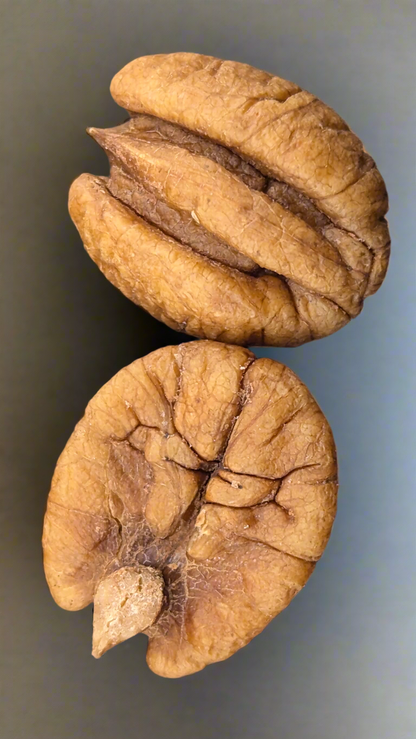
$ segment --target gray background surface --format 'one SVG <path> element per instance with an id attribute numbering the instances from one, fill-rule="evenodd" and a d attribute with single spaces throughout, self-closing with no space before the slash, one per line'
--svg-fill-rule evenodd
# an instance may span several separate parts
<path id="1" fill-rule="evenodd" d="M 1 581 L 1 739 L 58 739 L 128 737 L 310 739 L 414 739 L 416 732 L 415 699 L 416 658 L 415 627 L 415 458 L 413 437 L 415 414 L 415 259 L 412 210 L 415 200 L 415 3 L 411 1 L 242 0 L 1 0 L 1 323 Z M 298 349 L 258 351 L 286 362 L 308 384 L 330 421 L 338 444 L 341 481 L 339 511 L 330 544 L 312 579 L 287 610 L 253 642 L 227 661 L 175 682 L 154 676 L 145 665 L 146 640 L 141 636 L 113 650 L 98 662 L 90 656 L 91 610 L 70 614 L 55 607 L 43 578 L 40 545 L 43 512 L 55 460 L 92 394 L 123 365 L 159 346 L 182 340 L 132 305 L 108 283 L 85 254 L 65 207 L 70 181 L 83 171 L 106 173 L 106 158 L 83 132 L 87 125 L 109 126 L 125 119 L 108 93 L 109 80 L 118 69 L 137 55 L 180 50 L 196 51 L 247 62 L 286 77 L 311 90 L 338 111 L 363 140 L 384 175 L 390 195 L 393 250 L 388 278 L 379 293 L 367 301 L 363 314 L 335 336 Z"/>

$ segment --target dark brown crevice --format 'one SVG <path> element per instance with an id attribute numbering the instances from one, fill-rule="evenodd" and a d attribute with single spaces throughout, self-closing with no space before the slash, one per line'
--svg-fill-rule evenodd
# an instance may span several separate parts
<path id="1" fill-rule="evenodd" d="M 167 236 L 174 239 L 180 244 L 217 263 L 254 276 L 258 274 L 261 270 L 258 264 L 221 239 L 201 225 L 196 216 L 180 210 L 171 206 L 152 190 L 150 186 L 142 181 L 138 181 L 124 171 L 121 166 L 112 164 L 110 176 L 106 183 L 106 187 L 110 194 L 125 206 L 129 208 L 151 226 L 157 229 Z"/>
<path id="2" fill-rule="evenodd" d="M 254 356 L 248 363 L 241 375 L 238 397 L 240 402 L 231 424 L 221 452 L 216 461 L 212 462 L 211 466 L 198 490 L 197 494 L 186 511 L 181 516 L 174 531 L 169 535 L 164 554 L 157 562 L 151 556 L 147 556 L 144 551 L 140 553 L 140 564 L 146 563 L 146 557 L 151 565 L 156 567 L 162 571 L 165 584 L 165 602 L 160 618 L 169 606 L 169 567 L 186 560 L 186 549 L 194 529 L 197 516 L 203 505 L 226 505 L 218 503 L 207 503 L 206 498 L 206 491 L 209 481 L 222 470 L 233 471 L 223 466 L 222 462 L 235 424 L 241 414 L 245 401 L 248 396 L 244 394 L 243 386 L 246 373 L 251 364 L 257 360 Z M 266 494 L 264 499 L 257 504 L 244 506 L 232 506 L 232 508 L 249 510 L 266 504 L 272 501 L 278 506 L 286 511 L 287 515 L 291 517 L 289 512 L 281 506 L 276 497 L 278 489 L 269 494 Z M 278 483 L 280 487 L 282 481 L 296 470 L 317 466 L 316 464 L 306 464 L 293 469 L 281 478 L 271 478 L 248 473 L 233 473 Z M 158 379 L 146 369 L 149 378 L 161 391 L 172 410 L 172 422 L 174 414 L 172 403 L 167 399 L 162 386 Z M 123 525 L 110 506 L 110 511 L 119 527 L 120 540 L 122 539 Z M 160 548 L 157 537 L 152 543 L 145 547 L 147 551 Z M 299 409 L 279 427 L 279 431 L 303 409 Z M 126 437 L 125 441 L 129 442 L 129 437 L 142 424 L 138 424 Z M 121 542 L 116 558 L 120 555 L 124 542 Z M 176 432 L 188 445 L 188 443 L 176 428 Z M 182 377 L 183 373 L 180 367 L 179 377 Z M 173 460 L 166 460 L 175 464 L 179 464 Z M 142 428 L 155 428 L 145 426 Z"/>
<path id="3" fill-rule="evenodd" d="M 279 482 L 280 478 L 270 477 L 256 474 L 252 473 L 237 471 L 231 469 L 225 466 L 219 465 L 218 470 L 218 474 L 222 471 L 237 475 L 241 475 L 245 477 L 252 477 L 256 479 L 265 480 L 272 482 Z"/>
<path id="4" fill-rule="evenodd" d="M 279 489 L 275 489 L 270 492 L 265 494 L 263 499 L 256 503 L 241 505 L 230 505 L 224 502 L 219 502 L 215 500 L 204 501 L 204 505 L 208 507 L 216 506 L 233 511 L 248 511 L 254 509 L 262 508 L 272 503 L 275 506 L 285 511 L 289 517 L 294 519 L 294 517 L 289 515 L 288 509 L 287 509 L 275 500 L 278 490 Z"/>
<path id="5" fill-rule="evenodd" d="M 230 425 L 230 430 L 224 442 L 224 449 L 215 460 L 208 460 L 202 457 L 200 453 L 196 451 L 192 444 L 179 432 L 174 422 L 175 404 L 181 392 L 182 367 L 178 359 L 181 355 L 181 348 L 179 345 L 177 348 L 176 360 L 179 368 L 179 376 L 177 390 L 175 397 L 172 402 L 168 400 L 164 392 L 162 385 L 158 382 L 158 386 L 163 394 L 171 410 L 173 424 L 176 432 L 181 439 L 198 458 L 203 465 L 209 465 L 211 474 L 221 465 L 224 456 L 235 424 L 242 410 L 243 406 L 242 400 L 238 403 L 238 407 L 235 414 L 234 419 Z M 253 355 L 253 357 L 248 357 L 248 361 L 242 373 L 239 388 L 237 392 L 238 397 L 242 399 L 242 389 L 245 376 L 247 371 L 253 362 L 257 361 L 257 357 Z M 177 464 L 174 460 L 167 460 Z M 156 379 L 152 377 L 152 382 Z M 149 375 L 148 369 L 147 374 Z"/>
<path id="6" fill-rule="evenodd" d="M 215 465 L 216 460 L 209 460 L 202 457 L 200 453 L 196 451 L 192 444 L 185 438 L 177 428 L 174 421 L 174 410 L 177 397 L 180 395 L 181 389 L 182 369 L 179 365 L 179 374 L 178 385 L 176 395 L 173 401 L 169 401 L 159 380 L 145 367 L 144 368 L 148 377 L 153 384 L 162 394 L 171 411 L 171 420 L 175 431 L 181 439 L 197 457 L 202 463 L 201 471 L 204 471 L 204 465 L 209 465 L 207 466 Z M 178 464 L 173 460 L 165 460 L 176 464 Z M 159 427 L 157 430 L 162 431 Z M 197 470 L 189 470 L 193 472 Z M 150 426 L 145 428 L 151 428 Z M 186 468 L 182 465 L 178 465 Z M 180 351 L 180 346 L 178 348 Z"/>
<path id="7" fill-rule="evenodd" d="M 215 467 L 217 463 L 215 462 L 206 462 L 199 456 L 201 466 L 197 468 L 187 466 L 181 463 L 176 460 L 166 457 L 164 457 L 162 461 L 177 465 L 179 467 L 185 470 L 193 472 L 204 472 L 214 474 Z M 190 450 L 191 448 L 188 442 L 186 442 Z M 192 451 L 196 454 L 195 450 L 193 448 Z"/>
<path id="8" fill-rule="evenodd" d="M 293 468 L 288 472 L 280 478 L 279 478 L 282 482 L 292 474 L 295 472 L 310 468 L 319 467 L 319 463 L 308 463 L 310 464 L 305 464 L 299 465 Z M 309 484 L 317 484 L 313 482 L 311 483 L 306 483 Z"/>
<path id="9" fill-rule="evenodd" d="M 368 251 L 371 257 L 371 263 L 368 272 L 360 272 L 368 278 L 371 273 L 373 258 L 374 260 L 375 250 L 353 231 L 351 231 L 340 225 L 321 210 L 312 199 L 305 195 L 299 190 L 285 182 L 275 179 L 270 179 L 267 187 L 265 193 L 269 198 L 278 203 L 287 210 L 299 217 L 308 225 L 323 236 L 327 240 L 325 233 L 326 228 L 331 227 L 340 230 L 345 234 L 360 242 Z M 335 244 L 329 242 L 335 248 L 340 259 L 343 264 L 348 271 L 352 271 L 353 268 L 346 262 L 342 254 Z M 361 271 L 354 268 L 356 272 Z"/>
<path id="10" fill-rule="evenodd" d="M 310 198 L 303 194 L 296 188 L 276 178 L 277 179 L 269 179 L 265 194 L 286 209 L 291 211 L 295 215 L 301 218 L 309 225 L 317 231 L 321 232 L 323 228 L 334 224 L 322 211 L 317 208 Z"/>
<path id="11" fill-rule="evenodd" d="M 224 442 L 223 448 L 218 458 L 217 469 L 221 466 L 227 450 L 230 439 L 237 421 L 241 414 L 248 397 L 247 391 L 243 387 L 246 374 L 249 368 L 258 358 L 254 356 L 253 358 L 250 358 L 242 373 L 239 387 L 237 395 L 238 397 L 238 405 L 233 420 L 230 425 L 229 432 Z"/>
<path id="12" fill-rule="evenodd" d="M 332 218 L 326 214 L 318 207 L 317 202 L 310 198 L 295 187 L 281 180 L 270 178 L 265 194 L 286 209 L 302 218 L 309 225 L 326 238 L 324 231 L 325 227 L 332 227 L 337 229 L 361 243 L 368 251 L 373 258 L 377 251 L 355 232 L 348 229 L 338 223 L 336 219 Z M 284 188 L 290 193 L 297 211 L 292 210 L 289 206 L 285 204 L 286 198 L 280 195 L 276 197 L 277 193 L 277 188 L 272 188 L 276 183 L 280 188 Z M 345 261 L 342 255 L 334 244 L 332 244 L 336 249 L 341 260 L 349 270 L 351 268 Z M 341 193 L 357 182 L 358 180 L 351 183 L 344 188 Z M 371 169 L 375 167 L 374 160 L 372 166 L 365 170 L 364 175 Z M 384 215 L 377 220 L 381 221 L 385 220 Z M 337 193 L 327 197 L 334 197 L 340 193 Z M 370 274 L 372 266 L 370 264 L 370 268 L 367 274 Z M 326 198 L 320 198 L 319 201 L 324 200 Z"/>
<path id="13" fill-rule="evenodd" d="M 323 231 L 325 227 L 332 226 L 339 229 L 357 239 L 372 253 L 371 249 L 362 238 L 340 226 L 322 211 L 314 201 L 295 187 L 270 175 L 264 176 L 258 168 L 258 163 L 250 161 L 237 150 L 226 147 L 213 139 L 157 117 L 143 114 L 135 114 L 128 122 L 112 130 L 125 130 L 127 136 L 145 141 L 162 141 L 184 148 L 192 153 L 204 156 L 221 165 L 239 179 L 251 189 L 265 194 L 293 214 L 299 217 L 316 231 L 325 237 Z M 176 218 L 183 221 L 172 230 L 158 218 L 154 221 L 150 215 L 126 201 L 121 193 L 117 193 L 117 187 L 112 187 L 110 176 L 108 190 L 122 202 L 130 206 L 140 216 L 169 236 L 209 257 L 212 250 L 213 260 L 249 273 L 256 272 L 256 263 L 202 227 L 196 229 L 197 224 L 189 224 L 189 214 L 176 212 Z M 89 133 L 105 148 L 105 132 L 94 129 L 88 129 Z M 367 167 L 365 173 L 376 165 L 370 156 L 366 154 Z M 156 197 L 143 182 L 139 184 L 147 191 L 147 198 Z M 176 210 L 164 203 L 163 207 L 172 215 Z M 111 163 L 115 155 L 106 149 Z M 342 257 L 337 248 L 340 258 L 347 268 L 351 269 Z M 180 233 L 185 228 L 189 231 L 188 236 Z M 124 176 L 132 177 L 132 173 L 126 173 L 124 164 Z M 224 256 L 218 258 L 222 251 Z M 158 195 L 159 203 L 163 202 Z M 137 181 L 133 185 L 139 187 Z"/>
<path id="14" fill-rule="evenodd" d="M 300 316 L 295 298 L 292 290 L 290 286 L 290 280 L 282 274 L 260 267 L 254 263 L 256 269 L 251 271 L 233 265 L 226 259 L 220 260 L 211 255 L 204 254 L 203 252 L 198 252 L 201 257 L 220 267 L 225 267 L 238 274 L 245 273 L 248 277 L 259 278 L 265 275 L 269 275 L 279 279 L 285 283 L 291 295 L 294 307 L 300 318 L 307 326 L 311 334 L 311 339 L 315 338 L 313 330 L 304 317 Z M 172 231 L 166 229 L 163 224 L 156 224 L 141 212 L 116 195 L 106 182 L 105 187 L 115 199 L 142 219 L 150 227 L 159 231 L 169 238 L 175 238 L 178 244 L 194 252 L 194 247 L 189 243 L 172 234 Z M 314 291 L 313 294 L 332 303 L 350 319 L 353 317 L 335 301 L 328 297 Z M 245 346 L 251 346 L 259 343 L 257 334 L 253 334 L 253 336 L 246 342 Z M 265 327 L 260 329 L 262 339 L 259 344 L 264 344 Z M 182 332 L 186 332 L 186 322 L 183 322 L 178 329 Z M 237 251 L 222 242 L 229 250 Z M 253 261 L 247 256 L 247 261 Z M 220 335 L 217 340 L 221 340 Z"/>
<path id="15" fill-rule="evenodd" d="M 265 193 L 273 200 L 289 211 L 301 217 L 307 223 L 317 230 L 321 231 L 324 225 L 338 228 L 359 241 L 373 254 L 374 250 L 360 237 L 356 233 L 347 230 L 323 212 L 312 198 L 303 193 L 299 189 L 272 175 L 261 171 L 261 163 L 257 162 L 246 157 L 236 148 L 227 147 L 211 138 L 200 133 L 195 133 L 178 124 L 171 123 L 160 118 L 151 117 L 171 126 L 172 130 L 176 128 L 200 141 L 202 146 L 202 151 L 197 151 L 187 147 L 190 152 L 202 154 L 222 165 L 240 179 L 250 188 Z M 241 172 L 228 166 L 218 157 L 212 156 L 207 150 L 203 150 L 207 145 L 211 145 L 238 158 L 242 164 L 248 166 L 258 177 L 264 179 L 258 181 L 258 186 L 253 187 L 253 179 L 242 176 Z M 362 176 L 375 167 L 375 162 L 366 151 L 363 155 L 366 164 L 357 181 L 351 182 L 338 192 L 326 197 L 320 198 L 319 201 L 338 195 L 356 183 Z M 282 200 L 274 194 L 270 194 L 269 189 L 275 185 L 282 186 L 291 194 L 293 205 L 297 200 L 296 211 L 292 209 L 286 197 Z M 301 110 L 317 102 L 318 98 L 314 98 L 297 110 Z M 131 113 L 132 118 L 136 119 L 143 114 Z M 263 97 L 255 100 L 253 104 L 269 98 Z M 294 113 L 292 109 L 277 118 L 282 118 L 285 114 Z M 300 90 L 287 97 L 291 97 L 304 91 Z M 320 222 L 319 226 L 313 223 L 318 218 Z M 180 144 L 178 140 L 172 143 Z M 303 208 L 298 210 L 301 203 Z"/>
<path id="16" fill-rule="evenodd" d="M 243 406 L 242 387 L 245 375 L 249 367 L 257 358 L 252 357 L 242 373 L 238 395 L 241 400 L 240 406 L 236 411 L 229 433 L 224 442 L 224 448 L 218 459 L 210 463 L 211 470 L 200 470 L 206 473 L 205 478 L 199 487 L 194 499 L 178 521 L 176 527 L 167 538 L 165 554 L 156 562 L 145 554 L 144 548 L 148 551 L 154 547 L 158 549 L 157 541 L 162 541 L 156 537 L 151 544 L 140 548 L 135 560 L 144 565 L 148 558 L 150 566 L 157 567 L 162 573 L 165 584 L 165 596 L 161 616 L 169 606 L 169 586 L 166 569 L 177 561 L 186 561 L 186 549 L 195 526 L 195 521 L 201 508 L 205 503 L 205 496 L 207 485 L 217 469 L 220 465 L 235 423 L 240 415 Z M 130 553 L 129 562 L 131 558 L 131 551 L 135 549 L 135 544 L 127 532 L 127 541 L 123 541 L 123 530 L 127 531 L 126 526 L 114 513 L 111 503 L 111 490 L 108 494 L 108 503 L 110 518 L 118 525 L 119 547 L 113 559 L 106 567 L 104 576 L 112 570 L 115 564 L 121 565 L 120 559 L 123 555 L 123 548 L 127 546 Z M 155 429 L 161 431 L 158 427 L 150 427 L 139 423 L 122 439 L 111 438 L 111 443 L 119 444 L 128 443 L 131 449 L 140 454 L 144 454 L 130 442 L 129 438 L 139 427 Z M 146 373 L 152 382 L 162 393 L 172 412 L 172 421 L 174 424 L 174 409 L 172 403 L 167 399 L 162 386 L 157 378 L 145 368 Z M 201 457 L 175 427 L 175 431 L 180 437 L 198 457 L 204 463 Z M 137 520 L 133 519 L 130 523 L 137 527 Z M 172 460 L 165 460 L 175 464 L 179 464 Z M 183 374 L 180 368 L 179 377 Z"/>
<path id="17" fill-rule="evenodd" d="M 256 479 L 265 480 L 272 482 L 277 482 L 281 483 L 289 476 L 294 472 L 309 468 L 317 467 L 320 465 L 317 463 L 312 463 L 310 464 L 304 464 L 297 466 L 293 468 L 288 472 L 284 475 L 280 477 L 268 477 L 268 476 L 251 473 L 245 471 L 243 472 L 238 472 L 227 467 L 223 466 L 218 466 L 218 472 L 225 471 L 237 475 L 241 475 L 245 477 L 252 477 Z M 323 482 L 330 482 L 333 478 L 329 478 Z M 314 485 L 319 483 L 313 482 L 303 484 L 309 484 Z"/>
<path id="18" fill-rule="evenodd" d="M 144 114 L 132 114 L 124 128 L 131 136 L 153 142 L 162 141 L 173 144 L 185 149 L 191 153 L 204 156 L 221 165 L 231 173 L 239 177 L 251 189 L 263 192 L 267 184 L 267 177 L 262 174 L 257 167 L 248 162 L 241 154 L 207 136 L 190 130 L 180 125 L 155 116 Z"/>

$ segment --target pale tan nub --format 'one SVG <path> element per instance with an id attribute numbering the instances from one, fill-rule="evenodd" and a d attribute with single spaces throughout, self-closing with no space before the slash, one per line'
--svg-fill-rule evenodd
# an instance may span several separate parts
<path id="1" fill-rule="evenodd" d="M 134 567 L 123 567 L 115 571 L 99 582 L 94 598 L 93 637 L 92 655 L 98 658 L 111 648 L 148 628 L 156 619 L 161 609 L 163 598 L 163 581 L 161 575 L 153 568 L 138 565 Z"/>

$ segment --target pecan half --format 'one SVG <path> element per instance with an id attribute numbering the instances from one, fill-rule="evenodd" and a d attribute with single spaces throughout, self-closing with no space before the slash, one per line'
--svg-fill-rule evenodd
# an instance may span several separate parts
<path id="1" fill-rule="evenodd" d="M 78 610 L 94 601 L 93 654 L 97 657 L 116 644 L 142 631 L 150 637 L 146 661 L 155 673 L 174 678 L 200 670 L 207 664 L 227 658 L 261 631 L 290 601 L 307 581 L 328 540 L 336 510 L 337 470 L 335 449 L 330 427 L 308 390 L 287 367 L 269 359 L 257 359 L 245 348 L 207 341 L 162 348 L 117 373 L 90 402 L 58 461 L 48 501 L 43 538 L 45 572 L 53 597 L 63 609 Z"/>
<path id="2" fill-rule="evenodd" d="M 195 336 L 241 344 L 293 346 L 331 334 L 360 312 L 364 298 L 378 288 L 386 274 L 389 252 L 389 236 L 385 215 L 388 206 L 385 185 L 374 163 L 358 139 L 338 115 L 311 94 L 285 80 L 237 62 L 228 62 L 197 54 L 179 53 L 138 58 L 115 75 L 110 89 L 115 100 L 133 115 L 128 122 L 111 130 L 88 129 L 108 154 L 111 166 L 109 178 L 83 174 L 72 184 L 69 200 L 70 213 L 88 252 L 104 273 L 124 294 L 173 328 Z"/>

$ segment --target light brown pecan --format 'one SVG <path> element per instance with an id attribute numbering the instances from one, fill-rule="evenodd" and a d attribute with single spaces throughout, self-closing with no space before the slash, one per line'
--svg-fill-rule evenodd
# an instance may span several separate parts
<path id="1" fill-rule="evenodd" d="M 93 397 L 58 461 L 48 501 L 43 538 L 45 572 L 53 597 L 63 609 L 78 610 L 94 602 L 93 653 L 97 658 L 113 646 L 142 631 L 149 637 L 147 660 L 151 669 L 162 676 L 177 677 L 200 670 L 207 664 L 225 659 L 250 641 L 282 610 L 307 581 L 329 538 L 336 508 L 337 478 L 336 454 L 330 427 L 308 390 L 287 367 L 269 359 L 258 359 L 245 348 L 201 340 L 159 350 L 121 370 Z"/>
<path id="2" fill-rule="evenodd" d="M 112 129 L 88 129 L 90 133 L 107 152 L 111 165 L 109 178 L 83 174 L 70 187 L 69 209 L 87 250 L 103 272 L 124 294 L 173 328 L 199 337 L 241 344 L 294 346 L 335 332 L 360 312 L 364 298 L 378 288 L 386 274 L 389 252 L 389 235 L 386 221 L 387 197 L 382 177 L 359 140 L 337 114 L 311 94 L 285 80 L 237 62 L 228 62 L 199 54 L 179 53 L 138 58 L 115 75 L 110 89 L 115 100 L 132 114 L 129 121 Z"/>

